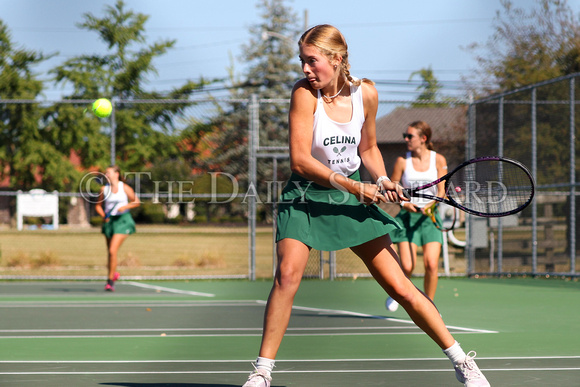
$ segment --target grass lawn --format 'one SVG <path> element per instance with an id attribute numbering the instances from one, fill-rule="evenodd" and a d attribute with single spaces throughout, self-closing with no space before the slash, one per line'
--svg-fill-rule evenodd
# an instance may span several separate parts
<path id="1" fill-rule="evenodd" d="M 214 227 L 194 226 L 190 227 L 168 226 L 152 226 L 138 225 L 136 234 L 129 236 L 119 251 L 119 270 L 125 275 L 159 276 L 164 275 L 248 275 L 248 250 L 249 242 L 247 227 Z M 86 230 L 62 228 L 58 230 L 42 230 L 26 231 L 2 230 L 0 244 L 0 275 L 96 276 L 104 275 L 106 266 L 106 246 L 104 237 L 98 228 Z M 261 270 L 258 276 L 271 276 L 272 268 L 272 235 L 271 228 L 259 228 L 256 237 L 256 253 L 257 267 Z"/>

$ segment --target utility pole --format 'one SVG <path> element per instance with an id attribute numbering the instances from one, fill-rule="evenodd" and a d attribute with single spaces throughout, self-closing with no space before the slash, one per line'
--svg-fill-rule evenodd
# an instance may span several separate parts
<path id="1" fill-rule="evenodd" d="M 304 27 L 303 31 L 306 31 L 308 28 L 308 11 L 306 8 L 304 11 Z"/>

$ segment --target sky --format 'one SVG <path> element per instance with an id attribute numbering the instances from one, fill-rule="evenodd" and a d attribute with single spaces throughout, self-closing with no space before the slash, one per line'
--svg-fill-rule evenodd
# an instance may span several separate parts
<path id="1" fill-rule="evenodd" d="M 408 82 L 413 72 L 430 67 L 448 95 L 464 97 L 464 93 L 457 86 L 462 76 L 469 77 L 477 66 L 474 53 L 466 49 L 472 43 L 485 44 L 494 32 L 493 21 L 497 11 L 501 9 L 500 0 L 357 0 L 314 1 L 310 0 L 286 0 L 286 4 L 296 12 L 300 26 L 312 26 L 325 23 L 335 25 L 347 38 L 352 75 L 359 77 L 365 77 L 381 82 L 377 87 L 380 99 L 395 99 L 410 100 L 416 96 L 415 86 Z M 191 79 L 226 78 L 231 65 L 238 77 L 244 72 L 241 46 L 250 39 L 249 27 L 262 22 L 256 0 L 125 0 L 126 8 L 150 16 L 145 26 L 147 43 L 153 43 L 162 40 L 177 40 L 174 48 L 154 61 L 159 73 L 151 78 L 147 88 L 162 92 Z M 90 13 L 97 17 L 104 16 L 106 6 L 113 6 L 116 0 L 0 0 L 0 19 L 8 26 L 13 42 L 21 48 L 40 51 L 46 54 L 60 53 L 35 69 L 41 79 L 48 79 L 47 70 L 54 67 L 75 56 L 106 52 L 106 47 L 96 33 L 80 29 L 76 25 L 84 20 L 83 14 Z M 48 88 L 44 93 L 45 100 L 56 100 L 66 91 L 61 88 Z M 512 0 L 515 6 L 527 9 L 537 7 L 537 0 Z M 573 10 L 580 9 L 580 0 L 568 0 Z M 415 76 L 412 80 L 419 81 L 421 77 Z"/>

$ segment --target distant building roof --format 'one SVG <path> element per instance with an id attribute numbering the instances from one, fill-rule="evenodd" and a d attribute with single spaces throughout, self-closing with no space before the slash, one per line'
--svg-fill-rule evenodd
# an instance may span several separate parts
<path id="1" fill-rule="evenodd" d="M 467 126 L 466 113 L 467 109 L 464 105 L 459 107 L 436 107 L 406 108 L 400 107 L 386 115 L 377 119 L 376 126 L 377 144 L 394 143 L 404 143 L 402 136 L 402 132 L 406 131 L 408 124 L 414 121 L 422 120 L 428 123 L 431 127 L 433 131 L 433 142 L 439 142 L 458 137 L 458 133 L 465 135 Z"/>

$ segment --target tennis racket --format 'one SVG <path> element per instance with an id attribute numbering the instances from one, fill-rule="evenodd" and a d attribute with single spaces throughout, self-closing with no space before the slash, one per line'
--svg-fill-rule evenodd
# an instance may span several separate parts
<path id="1" fill-rule="evenodd" d="M 116 203 L 105 215 L 105 220 L 110 218 L 110 217 L 112 213 L 119 204 L 120 203 Z"/>
<path id="2" fill-rule="evenodd" d="M 407 198 L 418 197 L 434 200 L 445 203 L 471 214 L 483 217 L 502 217 L 520 212 L 531 203 L 535 190 L 534 180 L 528 169 L 520 162 L 512 159 L 496 156 L 485 156 L 466 161 L 444 176 L 430 183 L 414 188 L 403 189 L 403 193 Z M 444 198 L 420 192 L 425 189 L 433 186 L 444 181 Z"/>

